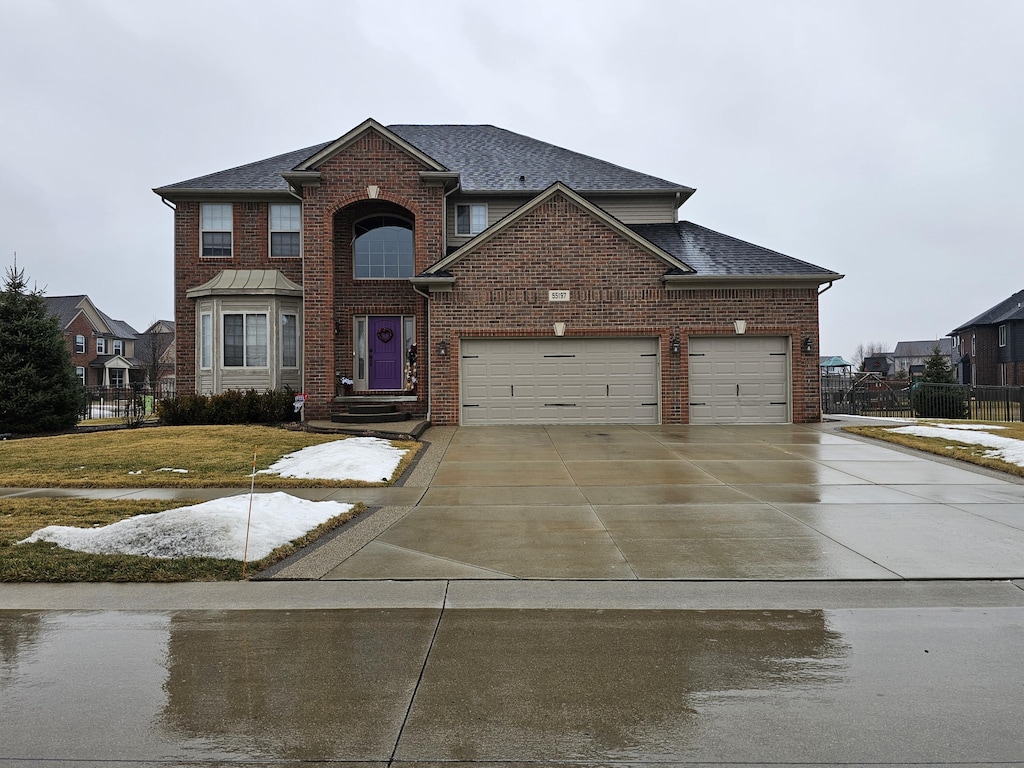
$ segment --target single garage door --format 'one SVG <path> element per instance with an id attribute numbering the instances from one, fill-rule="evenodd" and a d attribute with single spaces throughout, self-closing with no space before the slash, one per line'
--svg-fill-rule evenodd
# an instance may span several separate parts
<path id="1" fill-rule="evenodd" d="M 729 337 L 689 338 L 689 391 L 691 424 L 737 424 L 788 423 L 791 419 L 789 405 L 789 339 L 785 337 Z"/>
<path id="2" fill-rule="evenodd" d="M 460 344 L 461 420 L 462 425 L 506 424 L 659 424 L 659 347 L 657 338 L 576 339 L 551 337 L 539 339 L 462 339 Z"/>

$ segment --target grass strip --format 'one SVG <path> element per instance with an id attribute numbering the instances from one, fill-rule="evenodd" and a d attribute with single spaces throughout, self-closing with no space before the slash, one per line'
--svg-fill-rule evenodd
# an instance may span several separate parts
<path id="1" fill-rule="evenodd" d="M 168 582 L 240 580 L 242 569 L 242 561 L 211 558 L 154 558 L 132 555 L 101 555 L 68 550 L 49 542 L 15 544 L 39 529 L 51 525 L 90 527 L 106 525 L 138 515 L 149 514 L 198 503 L 198 499 L 171 502 L 154 500 L 104 500 L 73 498 L 0 499 L 0 582 Z M 365 506 L 359 502 L 348 512 L 331 519 L 299 539 L 276 549 L 266 557 L 248 564 L 247 577 L 255 575 L 365 511 Z"/>
<path id="2" fill-rule="evenodd" d="M 267 426 L 222 426 L 158 427 L 0 441 L 0 486 L 50 488 L 154 488 L 249 487 L 254 445 L 258 446 L 257 469 L 265 469 L 285 455 L 303 448 L 347 438 Z M 388 481 L 370 483 L 352 480 L 313 480 L 262 474 L 256 476 L 256 485 L 261 488 L 385 486 L 398 478 L 413 459 L 421 444 L 415 442 L 391 441 L 396 447 L 407 451 L 396 471 Z"/>
<path id="3" fill-rule="evenodd" d="M 894 432 L 893 427 L 871 426 L 847 426 L 842 429 L 850 433 L 876 439 L 933 454 L 959 460 L 1017 476 L 1024 477 L 1024 467 L 988 455 L 993 449 L 989 447 L 943 438 L 925 437 Z M 1015 423 L 967 422 L 930 422 L 921 422 L 922 426 L 944 427 L 950 424 L 975 424 L 992 427 L 1002 427 L 984 431 L 990 434 L 1024 441 L 1024 424 Z"/>

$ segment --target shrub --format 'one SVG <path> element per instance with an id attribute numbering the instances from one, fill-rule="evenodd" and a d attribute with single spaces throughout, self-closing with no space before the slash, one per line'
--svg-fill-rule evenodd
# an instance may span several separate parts
<path id="1" fill-rule="evenodd" d="M 941 384 L 921 382 L 913 385 L 911 392 L 911 402 L 916 415 L 923 418 L 966 419 L 969 414 L 969 402 L 966 388 L 953 384 Z"/>
<path id="2" fill-rule="evenodd" d="M 161 400 L 157 406 L 157 413 L 162 423 L 171 426 L 210 424 L 224 425 L 228 424 L 277 423 L 290 420 L 294 413 L 293 406 L 294 392 L 287 387 L 283 390 L 268 390 L 262 393 L 251 389 L 247 391 L 230 390 L 216 395 L 185 394 Z"/>

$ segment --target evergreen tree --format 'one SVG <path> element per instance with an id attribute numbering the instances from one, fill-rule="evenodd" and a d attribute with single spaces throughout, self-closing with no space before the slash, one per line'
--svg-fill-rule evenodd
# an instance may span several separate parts
<path id="1" fill-rule="evenodd" d="M 930 356 L 925 360 L 922 381 L 929 383 L 952 384 L 957 383 L 954 372 L 950 365 L 949 356 L 943 353 L 938 345 L 935 345 Z"/>
<path id="2" fill-rule="evenodd" d="M 23 270 L 8 268 L 0 298 L 0 432 L 26 433 L 60 431 L 76 425 L 83 394 L 81 383 L 74 370 L 69 350 L 56 317 L 49 313 L 40 290 L 29 291 Z"/>

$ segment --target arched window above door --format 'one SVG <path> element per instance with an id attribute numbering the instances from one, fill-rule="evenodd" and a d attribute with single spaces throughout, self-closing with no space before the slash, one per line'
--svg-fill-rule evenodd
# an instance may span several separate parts
<path id="1" fill-rule="evenodd" d="M 354 277 L 362 279 L 394 279 L 407 278 L 414 275 L 413 225 L 410 221 L 391 215 L 374 215 L 357 221 L 354 226 L 353 256 L 354 264 Z"/>

